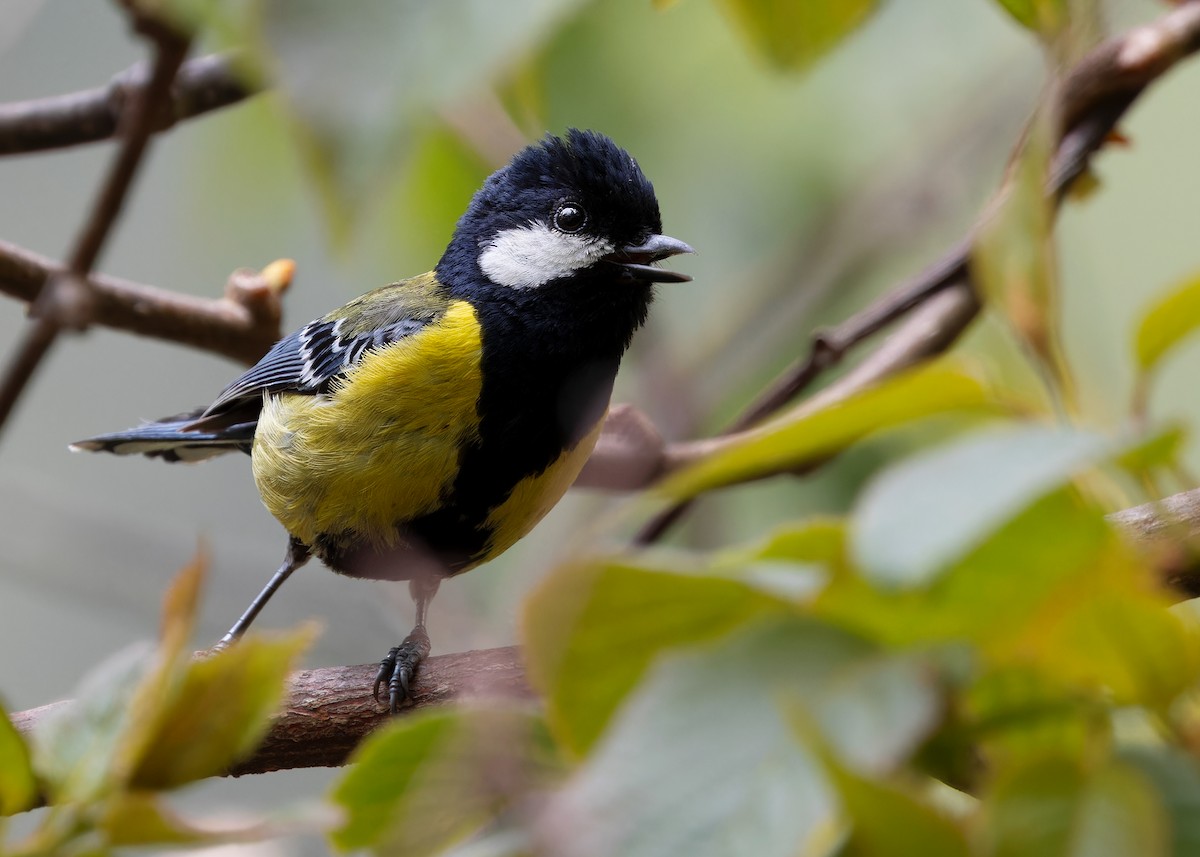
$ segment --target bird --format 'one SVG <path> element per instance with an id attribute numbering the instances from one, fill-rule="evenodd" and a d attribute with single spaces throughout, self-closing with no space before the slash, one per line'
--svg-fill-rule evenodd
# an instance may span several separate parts
<path id="1" fill-rule="evenodd" d="M 285 579 L 314 556 L 335 572 L 355 578 L 408 581 L 416 612 L 415 627 L 381 660 L 371 694 L 394 713 L 410 696 L 411 680 L 431 649 L 426 624 L 428 606 L 443 579 L 472 569 L 501 554 L 529 532 L 562 497 L 591 453 L 604 420 L 621 358 L 648 315 L 656 284 L 687 282 L 691 277 L 658 266 L 663 259 L 694 252 L 686 243 L 663 234 L 659 205 L 653 186 L 631 155 L 602 133 L 571 128 L 561 136 L 549 135 L 521 150 L 476 191 L 434 270 L 368 292 L 283 338 L 206 407 L 71 444 L 71 450 L 143 455 L 172 462 L 202 461 L 226 452 L 247 452 L 261 501 L 289 534 L 281 567 L 213 649 L 224 649 L 241 637 Z"/>

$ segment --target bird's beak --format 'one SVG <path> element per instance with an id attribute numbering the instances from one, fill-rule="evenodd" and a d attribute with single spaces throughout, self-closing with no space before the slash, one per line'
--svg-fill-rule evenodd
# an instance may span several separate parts
<path id="1" fill-rule="evenodd" d="M 692 280 L 690 276 L 655 267 L 653 263 L 675 255 L 695 252 L 688 244 L 668 236 L 653 234 L 640 244 L 622 246 L 602 258 L 621 269 L 623 278 L 648 283 L 686 282 Z"/>

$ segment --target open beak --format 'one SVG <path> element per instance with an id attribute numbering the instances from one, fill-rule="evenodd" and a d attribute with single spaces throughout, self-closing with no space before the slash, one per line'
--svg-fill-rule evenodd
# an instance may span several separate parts
<path id="1" fill-rule="evenodd" d="M 647 283 L 663 283 L 686 282 L 692 280 L 690 276 L 655 267 L 653 263 L 675 255 L 695 252 L 688 244 L 664 235 L 652 235 L 640 244 L 620 247 L 602 258 L 622 270 L 622 278 Z"/>

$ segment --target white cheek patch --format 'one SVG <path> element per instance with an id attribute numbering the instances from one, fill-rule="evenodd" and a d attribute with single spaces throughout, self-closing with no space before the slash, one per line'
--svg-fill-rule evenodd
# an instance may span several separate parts
<path id="1" fill-rule="evenodd" d="M 496 284 L 518 289 L 535 288 L 588 267 L 613 250 L 613 246 L 610 242 L 581 235 L 564 234 L 542 223 L 533 223 L 527 226 L 502 230 L 483 250 L 478 261 L 483 273 Z"/>

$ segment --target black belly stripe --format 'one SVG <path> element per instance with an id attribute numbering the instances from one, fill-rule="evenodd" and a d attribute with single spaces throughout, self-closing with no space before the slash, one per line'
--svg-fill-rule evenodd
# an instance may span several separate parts
<path id="1" fill-rule="evenodd" d="M 522 478 L 540 473 L 580 441 L 604 414 L 616 373 L 617 359 L 580 367 L 552 366 L 528 367 L 520 379 L 508 372 L 486 373 L 481 402 L 480 442 L 464 450 L 451 501 L 438 511 L 409 522 L 405 529 L 434 551 L 455 570 L 482 561 L 491 533 L 486 524 L 490 511 L 505 501 Z"/>

